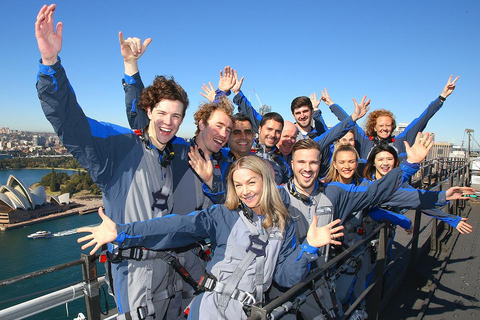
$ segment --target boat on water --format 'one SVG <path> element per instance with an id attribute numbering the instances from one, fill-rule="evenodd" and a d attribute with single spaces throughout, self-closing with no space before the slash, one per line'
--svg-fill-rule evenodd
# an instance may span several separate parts
<path id="1" fill-rule="evenodd" d="M 44 238 L 48 238 L 53 237 L 52 233 L 49 231 L 38 231 L 36 232 L 31 234 L 26 237 L 30 239 Z"/>

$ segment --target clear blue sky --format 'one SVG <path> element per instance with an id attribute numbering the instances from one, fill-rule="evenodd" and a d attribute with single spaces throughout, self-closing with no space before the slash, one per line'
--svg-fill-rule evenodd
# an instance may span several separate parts
<path id="1" fill-rule="evenodd" d="M 314 1 L 154 1 L 94 0 L 75 1 L 58 1 L 54 20 L 64 22 L 64 43 L 60 56 L 83 109 L 89 117 L 127 126 L 122 89 L 123 63 L 119 50 L 118 31 L 123 31 L 126 36 L 152 37 L 153 41 L 139 65 L 145 83 L 149 84 L 157 74 L 173 75 L 189 94 L 191 104 L 180 132 L 180 136 L 189 137 L 194 131 L 192 114 L 203 99 L 199 94 L 202 84 L 209 81 L 217 85 L 219 71 L 225 64 L 236 68 L 240 76 L 245 76 L 243 91 L 258 108 L 258 102 L 253 92 L 254 88 L 263 102 L 291 121 L 290 103 L 293 98 L 327 88 L 333 100 L 349 112 L 353 109 L 352 98 L 360 99 L 366 93 L 372 100 L 371 109 L 384 108 L 392 110 L 398 122 L 409 122 L 421 114 L 428 104 L 440 94 L 450 74 L 461 77 L 454 92 L 426 128 L 436 133 L 436 140 L 460 144 L 466 128 L 475 129 L 476 140 L 480 141 L 479 95 L 480 91 L 480 0 L 367 1 L 350 0 Z M 52 131 L 40 108 L 35 88 L 39 55 L 34 33 L 34 24 L 38 10 L 45 3 L 36 0 L 10 1 L 2 3 L 3 16 L 0 25 L 3 31 L 1 64 L 3 73 L 0 86 L 0 127 L 32 131 Z M 321 108 L 328 124 L 338 123 L 322 103 Z"/>

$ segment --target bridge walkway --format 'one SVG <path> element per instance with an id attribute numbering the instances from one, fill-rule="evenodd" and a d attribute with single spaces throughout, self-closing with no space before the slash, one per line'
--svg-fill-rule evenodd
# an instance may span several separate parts
<path id="1" fill-rule="evenodd" d="M 468 223 L 473 226 L 473 233 L 466 235 L 459 234 L 456 229 L 441 236 L 440 249 L 435 253 L 431 251 L 419 259 L 414 268 L 408 272 L 400 287 L 380 314 L 380 319 L 426 319 L 430 320 L 453 319 L 480 319 L 480 201 L 472 201 L 467 205 L 464 216 L 468 216 Z M 397 241 L 401 242 L 405 235 L 401 234 Z"/>

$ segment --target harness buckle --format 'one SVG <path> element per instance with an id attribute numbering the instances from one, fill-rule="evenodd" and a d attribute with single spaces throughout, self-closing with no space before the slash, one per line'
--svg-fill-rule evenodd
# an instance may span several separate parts
<path id="1" fill-rule="evenodd" d="M 259 235 L 251 235 L 249 236 L 250 240 L 250 245 L 247 249 L 246 251 L 252 251 L 257 257 L 266 255 L 265 250 L 266 247 L 268 243 L 268 239 L 267 241 L 260 240 Z"/>
<path id="2" fill-rule="evenodd" d="M 201 277 L 198 284 L 198 291 L 211 291 L 215 288 L 217 281 L 216 277 L 213 275 L 206 272 L 201 276 Z"/>
<path id="3" fill-rule="evenodd" d="M 247 292 L 243 292 L 244 294 L 243 298 L 238 300 L 243 306 L 251 306 L 255 304 L 256 302 L 256 300 L 252 293 Z"/>

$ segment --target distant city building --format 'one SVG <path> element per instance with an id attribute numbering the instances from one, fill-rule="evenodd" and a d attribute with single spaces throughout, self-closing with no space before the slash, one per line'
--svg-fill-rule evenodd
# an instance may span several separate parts
<path id="1" fill-rule="evenodd" d="M 45 146 L 46 142 L 46 141 L 45 137 L 37 135 L 34 135 L 33 138 L 33 145 L 36 146 Z"/>
<path id="2" fill-rule="evenodd" d="M 427 160 L 439 158 L 443 158 L 448 157 L 452 149 L 452 143 L 446 142 L 435 142 L 427 157 Z"/>
<path id="3" fill-rule="evenodd" d="M 393 133 L 394 136 L 397 136 L 403 132 L 409 124 L 410 123 L 397 123 L 397 126 Z"/>

